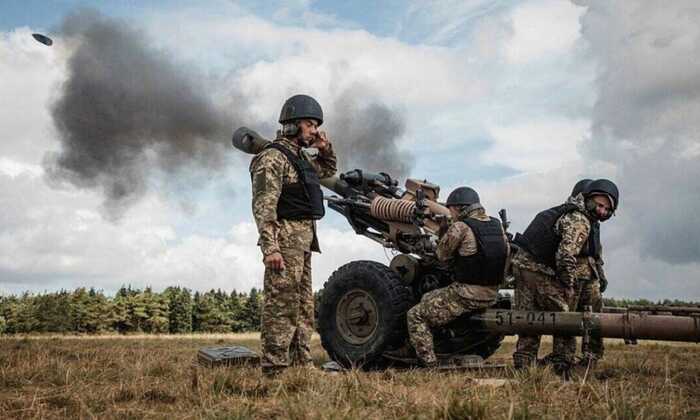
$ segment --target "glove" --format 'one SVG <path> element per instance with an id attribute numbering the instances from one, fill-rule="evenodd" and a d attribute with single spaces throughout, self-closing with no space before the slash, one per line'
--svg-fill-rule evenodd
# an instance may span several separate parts
<path id="1" fill-rule="evenodd" d="M 604 293 L 606 291 L 608 284 L 608 283 L 607 279 L 603 278 L 602 278 L 599 280 L 600 284 L 600 293 Z"/>

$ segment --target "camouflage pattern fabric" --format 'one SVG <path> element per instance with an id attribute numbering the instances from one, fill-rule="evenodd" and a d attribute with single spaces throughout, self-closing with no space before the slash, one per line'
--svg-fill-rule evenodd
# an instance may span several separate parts
<path id="1" fill-rule="evenodd" d="M 264 282 L 264 296 L 261 333 L 262 349 L 261 367 L 266 368 L 282 368 L 291 365 L 306 365 L 311 363 L 310 340 L 313 330 L 314 301 L 313 297 L 311 271 L 311 253 L 298 250 L 281 249 L 285 264 L 285 270 L 279 272 L 269 269 L 265 269 Z"/>
<path id="2" fill-rule="evenodd" d="M 602 295 L 600 291 L 600 282 L 596 279 L 579 279 L 574 300 L 575 310 L 580 312 L 584 311 L 586 306 L 590 306 L 593 313 L 601 313 L 603 305 Z M 584 360 L 599 360 L 603 358 L 604 350 L 603 338 L 599 334 L 590 336 L 589 344 L 584 343 L 582 347 L 582 355 Z"/>
<path id="3" fill-rule="evenodd" d="M 319 251 L 316 245 L 312 250 L 312 244 L 316 244 L 315 238 L 316 232 L 314 220 L 278 220 L 277 213 L 277 203 L 284 185 L 296 183 L 299 179 L 296 171 L 290 162 L 279 150 L 268 148 L 260 153 L 252 160 L 250 168 L 253 194 L 252 207 L 253 215 L 258 228 L 259 238 L 258 244 L 265 256 L 278 252 L 283 248 Z M 336 157 L 331 145 L 313 160 L 301 152 L 300 146 L 294 141 L 282 137 L 274 140 L 297 155 L 304 156 L 315 168 L 320 178 L 332 176 L 336 171 Z"/>
<path id="4" fill-rule="evenodd" d="M 566 312 L 570 310 L 570 304 L 573 299 L 573 289 L 565 286 L 555 278 L 539 272 L 529 270 L 520 265 L 513 265 L 513 271 L 516 278 L 515 305 L 516 310 L 530 310 Z M 519 335 L 515 352 L 513 356 L 515 368 L 520 368 L 530 366 L 536 362 L 540 343 L 540 336 Z M 573 362 L 576 341 L 574 337 L 554 336 L 552 359 L 555 365 L 570 366 Z"/>
<path id="5" fill-rule="evenodd" d="M 584 246 L 587 242 L 589 234 L 591 230 L 591 223 L 586 214 L 582 194 L 569 199 L 568 202 L 574 204 L 578 207 L 578 211 L 573 211 L 565 214 L 559 218 L 555 225 L 555 229 L 561 238 L 555 257 L 558 280 L 562 283 L 572 287 L 576 286 L 576 282 L 579 275 L 584 274 L 580 277 L 590 278 L 590 269 L 594 264 L 594 260 L 584 259 L 578 256 Z M 593 265 L 588 262 L 593 260 Z"/>
<path id="6" fill-rule="evenodd" d="M 426 366 L 431 367 L 437 365 L 437 360 L 434 350 L 433 335 L 431 329 L 444 325 L 466 313 L 489 307 L 494 304 L 498 295 L 498 288 L 472 285 L 455 282 L 448 286 L 428 292 L 424 295 L 419 303 L 408 311 L 407 321 L 410 340 L 421 362 Z"/>
<path id="7" fill-rule="evenodd" d="M 419 303 L 408 311 L 407 321 L 410 340 L 421 362 L 427 366 L 434 366 L 437 362 L 433 346 L 433 337 L 431 329 L 444 325 L 466 313 L 488 307 L 495 303 L 498 293 L 498 287 L 489 287 L 453 282 L 449 286 L 428 292 L 424 295 Z M 472 230 L 464 222 L 458 221 L 451 225 L 447 231 L 439 240 L 436 252 L 439 260 L 448 261 L 458 254 L 465 256 L 474 255 L 478 250 L 476 239 Z M 482 207 L 460 215 L 460 218 L 470 217 L 483 221 L 490 220 Z"/>
<path id="8" fill-rule="evenodd" d="M 277 220 L 277 204 L 283 186 L 298 182 L 298 174 L 289 161 L 279 150 L 268 148 L 257 155 L 251 163 L 250 169 L 252 182 L 252 208 L 259 234 L 258 244 L 264 256 L 277 252 L 281 253 L 285 263 L 285 270 L 278 272 L 266 268 L 264 276 L 264 297 L 262 321 L 262 352 L 261 365 L 264 370 L 272 371 L 294 364 L 307 364 L 311 362 L 309 343 L 313 328 L 313 318 L 314 308 L 311 272 L 311 251 L 319 251 L 316 238 L 316 229 L 314 220 Z M 333 175 L 336 171 L 336 158 L 331 145 L 314 159 L 304 154 L 296 142 L 279 136 L 275 141 L 307 160 L 313 165 L 321 178 Z"/>
<path id="9" fill-rule="evenodd" d="M 557 234 L 562 238 L 555 256 L 557 272 L 551 268 L 538 262 L 526 250 L 520 250 L 512 259 L 512 264 L 526 270 L 540 273 L 550 276 L 555 276 L 565 283 L 574 286 L 576 278 L 591 278 L 592 267 L 598 264 L 595 260 L 578 256 L 587 240 L 591 229 L 591 223 L 585 214 L 585 208 L 582 194 L 575 197 L 571 197 L 566 201 L 577 206 L 579 211 L 573 211 L 560 217 L 555 224 L 554 228 Z"/>

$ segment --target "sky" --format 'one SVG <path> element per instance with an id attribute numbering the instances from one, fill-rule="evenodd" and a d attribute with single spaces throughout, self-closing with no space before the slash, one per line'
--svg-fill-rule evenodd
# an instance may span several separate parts
<path id="1" fill-rule="evenodd" d="M 272 137 L 282 102 L 296 92 L 316 96 L 325 111 L 324 127 L 339 153 L 341 171 L 359 168 L 430 180 L 440 185 L 442 198 L 460 184 L 477 188 L 489 213 L 508 208 L 512 231 L 522 231 L 537 212 L 563 202 L 578 178 L 612 178 L 622 190 L 619 212 L 602 226 L 605 265 L 610 283 L 607 297 L 700 300 L 700 167 L 697 163 L 700 147 L 700 6 L 694 1 L 601 2 L 581 0 L 340 2 L 336 1 L 99 1 L 55 0 L 50 2 L 7 0 L 0 7 L 0 202 L 0 294 L 94 287 L 111 294 L 123 284 L 160 290 L 174 284 L 198 290 L 261 288 L 263 267 L 250 207 L 249 157 L 230 147 L 230 134 L 243 124 Z M 318 225 L 322 254 L 313 256 L 314 287 L 318 289 L 335 269 L 351 261 L 365 258 L 387 263 L 391 252 L 353 232 L 343 218 L 331 211 Z M 31 39 L 34 31 L 52 36 L 55 45 L 47 47 Z"/>

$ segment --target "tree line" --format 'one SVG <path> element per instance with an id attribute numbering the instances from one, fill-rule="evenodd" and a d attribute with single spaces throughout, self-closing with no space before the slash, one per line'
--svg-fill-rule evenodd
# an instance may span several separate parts
<path id="1" fill-rule="evenodd" d="M 202 293 L 179 287 L 169 287 L 159 294 L 150 288 L 135 289 L 123 286 L 112 298 L 95 289 L 78 288 L 73 291 L 62 290 L 58 292 L 35 294 L 25 293 L 19 296 L 0 296 L 0 333 L 12 334 L 23 333 L 71 333 L 88 334 L 111 333 L 173 333 L 212 332 L 217 333 L 259 331 L 263 294 L 254 287 L 249 293 L 227 292 L 220 290 L 212 290 Z"/>
<path id="2" fill-rule="evenodd" d="M 26 292 L 19 296 L 0 296 L 0 333 L 12 334 L 25 333 L 69 333 L 88 334 L 111 333 L 166 333 L 175 334 L 199 332 L 210 332 L 217 333 L 259 331 L 263 296 L 262 292 L 253 287 L 249 293 L 226 292 L 219 289 L 202 293 L 179 287 L 169 287 L 159 294 L 150 288 L 134 289 L 123 286 L 112 298 L 93 288 L 78 288 L 73 291 L 62 290 L 54 293 L 33 294 Z M 622 299 L 604 298 L 604 306 L 625 307 L 635 305 L 653 305 L 700 306 L 700 303 L 677 300 L 666 300 L 655 302 L 644 299 Z M 319 292 L 314 299 L 319 300 Z"/>

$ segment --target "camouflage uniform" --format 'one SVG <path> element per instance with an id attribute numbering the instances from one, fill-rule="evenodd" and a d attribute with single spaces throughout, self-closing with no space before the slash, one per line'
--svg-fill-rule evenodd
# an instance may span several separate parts
<path id="1" fill-rule="evenodd" d="M 555 255 L 556 272 L 551 268 L 535 261 L 534 257 L 522 248 L 512 259 L 513 273 L 516 281 L 515 304 L 517 310 L 527 310 L 567 312 L 575 308 L 575 290 L 579 277 L 585 269 L 577 257 L 588 238 L 591 228 L 591 223 L 585 213 L 583 197 L 579 195 L 570 199 L 569 202 L 576 205 L 578 209 L 564 214 L 556 222 L 553 229 L 561 239 Z M 524 367 L 532 364 L 536 361 L 540 342 L 540 336 L 519 335 L 516 350 L 513 356 L 515 367 Z M 551 358 L 555 366 L 566 367 L 573 363 L 576 342 L 575 337 L 553 336 L 553 350 Z"/>
<path id="2" fill-rule="evenodd" d="M 298 173 L 283 153 L 273 148 L 267 148 L 254 158 L 250 167 L 253 197 L 252 208 L 259 234 L 258 244 L 264 256 L 279 252 L 284 259 L 285 270 L 277 272 L 266 267 L 264 277 L 264 300 L 262 318 L 262 355 L 261 364 L 264 369 L 273 370 L 283 368 L 293 364 L 303 365 L 311 363 L 310 338 L 313 331 L 313 318 L 314 308 L 311 273 L 311 251 L 319 251 L 315 221 L 278 219 L 277 206 L 283 185 L 295 183 L 299 180 Z M 310 162 L 321 178 L 329 177 L 336 172 L 336 157 L 330 144 L 326 150 L 313 159 L 301 151 L 301 147 L 295 141 L 279 137 L 274 141 Z"/>
<path id="3" fill-rule="evenodd" d="M 466 313 L 489 307 L 495 303 L 498 295 L 498 286 L 486 286 L 472 285 L 453 281 L 449 286 L 431 291 L 425 294 L 419 303 L 408 311 L 407 318 L 410 340 L 421 362 L 428 366 L 433 366 L 437 364 L 437 359 L 434 351 L 432 329 L 444 325 Z M 458 221 L 451 225 L 445 234 L 440 238 L 437 249 L 437 256 L 440 261 L 448 261 L 457 253 L 463 256 L 475 255 L 478 251 L 476 239 L 472 230 L 464 222 Z M 471 217 L 481 221 L 486 221 L 490 220 L 483 209 L 478 209 L 465 214 L 461 214 L 460 218 Z"/>
<path id="4" fill-rule="evenodd" d="M 597 313 L 602 312 L 603 303 L 601 289 L 601 280 L 605 280 L 602 257 L 598 256 L 597 258 L 591 257 L 579 257 L 577 260 L 577 283 L 574 298 L 572 304 L 573 310 L 580 312 L 584 311 L 587 305 L 591 307 L 592 312 Z M 604 349 L 603 338 L 598 334 L 592 334 L 588 343 L 583 343 L 581 350 L 582 354 L 584 360 L 601 360 L 604 354 Z M 575 353 L 575 346 L 573 350 Z"/>

